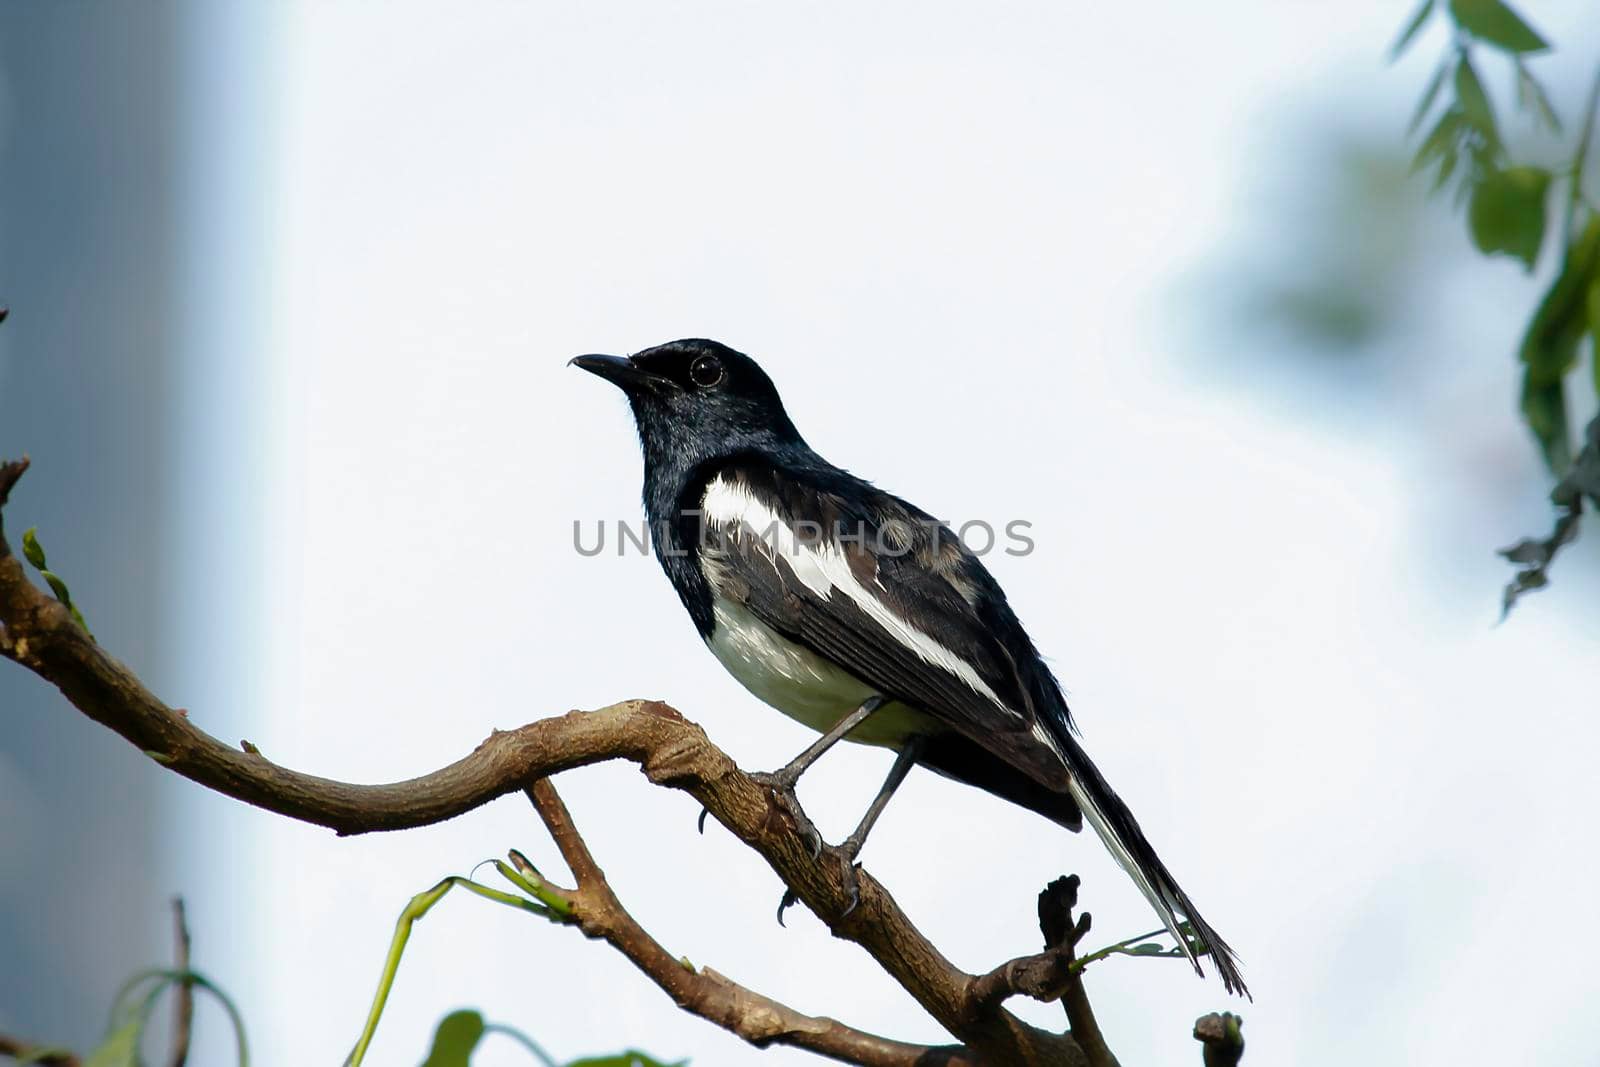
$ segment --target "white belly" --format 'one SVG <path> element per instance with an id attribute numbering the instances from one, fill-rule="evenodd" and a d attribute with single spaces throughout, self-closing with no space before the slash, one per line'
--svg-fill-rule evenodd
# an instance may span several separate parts
<path id="1" fill-rule="evenodd" d="M 827 660 L 785 638 L 761 622 L 743 606 L 717 597 L 713 606 L 715 626 L 707 646 L 731 675 L 761 700 L 794 719 L 822 733 L 877 693 L 860 681 Z M 850 741 L 896 748 L 911 734 L 932 728 L 933 722 L 925 715 L 896 701 L 883 706 L 846 737 Z"/>

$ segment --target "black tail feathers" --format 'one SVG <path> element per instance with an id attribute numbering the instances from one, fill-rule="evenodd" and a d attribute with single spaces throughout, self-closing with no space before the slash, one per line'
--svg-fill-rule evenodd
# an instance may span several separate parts
<path id="1" fill-rule="evenodd" d="M 1071 735 L 1060 737 L 1071 774 L 1070 790 L 1082 812 L 1112 855 L 1138 886 L 1198 973 L 1205 974 L 1198 956 L 1210 955 L 1228 992 L 1250 997 L 1234 952 L 1201 915 L 1157 855 L 1129 809 L 1114 792 Z"/>

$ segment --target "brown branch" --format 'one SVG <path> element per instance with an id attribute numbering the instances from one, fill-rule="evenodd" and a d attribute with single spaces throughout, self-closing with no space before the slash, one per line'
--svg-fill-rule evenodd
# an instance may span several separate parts
<path id="1" fill-rule="evenodd" d="M 82 1067 L 82 1061 L 74 1054 L 60 1050 L 46 1049 L 0 1033 L 0 1056 L 18 1059 L 29 1058 L 31 1063 L 47 1067 Z"/>
<path id="2" fill-rule="evenodd" d="M 571 903 L 573 919 L 586 936 L 604 941 L 616 948 L 684 1010 L 708 1020 L 759 1048 L 783 1044 L 865 1067 L 923 1067 L 936 1064 L 948 1067 L 974 1067 L 978 1063 L 966 1050 L 951 1046 L 940 1048 L 903 1043 L 858 1030 L 834 1019 L 808 1016 L 745 987 L 707 967 L 696 968 L 686 959 L 674 957 L 641 927 L 621 903 L 588 848 L 551 781 L 541 778 L 526 790 L 576 880 L 577 890 L 559 891 Z"/>
<path id="3" fill-rule="evenodd" d="M 980 1062 L 1082 1066 L 1090 1062 L 1071 1036 L 1036 1030 L 992 1001 L 975 1002 L 971 989 L 978 980 L 950 963 L 907 918 L 885 888 L 864 870 L 858 874 L 859 904 L 846 915 L 850 897 L 842 873 L 847 857 L 828 848 L 820 862 L 812 858 L 806 841 L 786 819 L 776 818 L 768 792 L 707 739 L 702 729 L 662 702 L 636 700 L 543 720 L 491 736 L 472 753 L 434 773 L 388 785 L 356 785 L 305 774 L 276 765 L 258 752 L 237 750 L 210 736 L 158 698 L 75 623 L 62 605 L 32 584 L 7 544 L 0 522 L 0 653 L 55 685 L 77 709 L 121 735 L 169 770 L 234 798 L 283 815 L 348 834 L 422 826 L 443 821 L 551 774 L 615 758 L 635 762 L 653 783 L 686 791 L 728 830 L 763 857 L 788 887 L 840 937 L 859 944 Z M 0 507 L 26 467 L 25 462 L 0 464 Z"/>
<path id="4" fill-rule="evenodd" d="M 1071 1032 L 1090 1067 L 1120 1067 L 1105 1042 L 1084 989 L 1081 971 L 1073 969 L 1076 947 L 1091 929 L 1091 917 L 1086 911 L 1075 922 L 1072 917 L 1080 881 L 1076 874 L 1053 880 L 1038 896 L 1039 922 L 1046 946 L 1044 952 L 1007 961 L 974 981 L 968 989 L 972 1012 L 981 1012 L 1016 994 L 1044 1001 L 1061 1000 L 1068 1016 Z"/>
<path id="5" fill-rule="evenodd" d="M 1243 1020 L 1232 1013 L 1212 1013 L 1197 1019 L 1192 1036 L 1203 1044 L 1203 1067 L 1235 1067 L 1241 1060 L 1245 1045 L 1241 1030 Z"/>
<path id="6" fill-rule="evenodd" d="M 194 1010 L 193 982 L 183 977 L 176 984 L 171 1048 L 168 1061 L 170 1067 L 185 1067 L 190 1047 Z M 182 897 L 174 897 L 172 902 L 174 927 L 174 967 L 177 972 L 188 972 L 191 968 L 191 941 Z"/>

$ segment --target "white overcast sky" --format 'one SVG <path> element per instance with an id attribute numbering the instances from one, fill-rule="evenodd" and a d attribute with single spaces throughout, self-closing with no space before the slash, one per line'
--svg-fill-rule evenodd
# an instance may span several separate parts
<path id="1" fill-rule="evenodd" d="M 1426 68 L 1380 61 L 1404 12 L 1391 3 L 1080 4 L 328 4 L 214 8 L 199 14 L 192 44 L 189 456 L 196 522 L 189 620 L 217 655 L 192 665 L 183 703 L 220 735 L 248 737 L 280 763 L 349 780 L 397 780 L 454 759 L 496 727 L 638 695 L 672 701 L 750 770 L 778 766 L 808 735 L 744 693 L 705 652 L 652 559 L 577 556 L 571 522 L 637 518 L 640 463 L 624 403 L 607 385 L 564 366 L 570 355 L 710 335 L 760 358 L 819 451 L 943 517 L 1032 521 L 1038 551 L 989 561 L 1067 688 L 1088 746 L 1206 914 L 1239 950 L 1256 1002 L 1238 1006 L 1176 962 L 1113 960 L 1093 968 L 1090 990 L 1111 1044 L 1127 1064 L 1198 1063 L 1189 1024 L 1210 1009 L 1242 1009 L 1252 1064 L 1504 1063 L 1506 1041 L 1540 1064 L 1591 1064 L 1597 978 L 1581 903 L 1600 878 L 1593 842 L 1597 581 L 1577 561 L 1506 627 L 1492 628 L 1503 570 L 1489 550 L 1548 521 L 1536 492 L 1485 492 L 1471 456 L 1513 457 L 1502 482 L 1537 485 L 1538 471 L 1510 407 L 1515 316 L 1533 292 L 1506 267 L 1460 271 L 1454 298 L 1471 316 L 1431 332 L 1463 375 L 1415 403 L 1424 431 L 1252 381 L 1230 338 L 1202 328 L 1192 280 L 1238 260 L 1262 174 L 1313 171 L 1295 122 L 1343 110 L 1397 138 Z M 412 893 L 512 846 L 560 868 L 535 818 L 517 798 L 426 831 L 344 841 L 181 786 L 170 796 L 195 836 L 228 844 L 176 858 L 207 969 L 241 997 L 262 1064 L 337 1062 L 359 1031 L 396 914 Z M 777 878 L 719 829 L 695 835 L 696 806 L 619 765 L 563 775 L 559 785 L 624 901 L 665 946 L 800 1008 L 903 1039 L 947 1037 L 862 955 L 800 909 L 779 929 Z M 414 933 L 371 1062 L 416 1063 L 439 1016 L 465 1005 L 528 1031 L 560 1058 L 636 1046 L 701 1065 L 812 1062 L 797 1052 L 758 1053 L 678 1009 L 608 949 L 473 898 L 448 899 Z M 876 830 L 864 862 L 953 961 L 975 971 L 1037 947 L 1034 894 L 1056 874 L 1079 872 L 1099 940 L 1151 929 L 1154 917 L 1096 842 L 919 771 Z M 829 836 L 843 836 L 889 764 L 885 752 L 832 753 L 805 781 L 801 798 Z M 1545 4 L 1544 29 L 1574 39 L 1582 4 Z M 530 1062 L 491 1038 L 485 1067 Z M 1015 1004 L 1033 1022 L 1061 1027 L 1059 1008 Z"/>

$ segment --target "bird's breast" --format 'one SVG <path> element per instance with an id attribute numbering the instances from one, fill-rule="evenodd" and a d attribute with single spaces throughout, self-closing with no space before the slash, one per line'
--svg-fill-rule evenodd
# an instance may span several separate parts
<path id="1" fill-rule="evenodd" d="M 729 673 L 754 695 L 776 709 L 819 732 L 823 733 L 877 692 L 835 664 L 773 630 L 740 603 L 718 596 L 713 603 L 714 628 L 706 639 L 708 647 Z M 896 701 L 885 705 L 847 736 L 850 741 L 896 748 L 910 736 L 936 728 L 929 716 Z"/>

